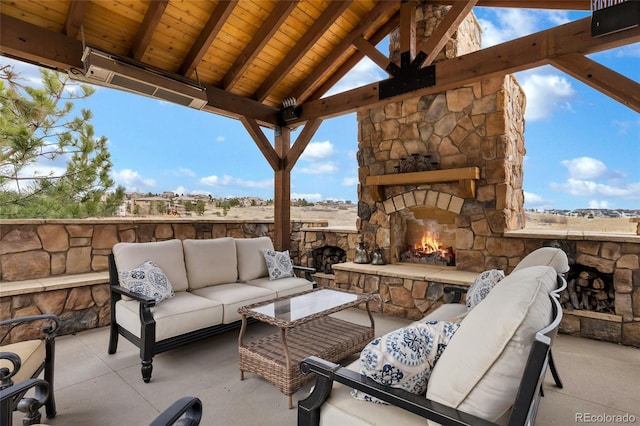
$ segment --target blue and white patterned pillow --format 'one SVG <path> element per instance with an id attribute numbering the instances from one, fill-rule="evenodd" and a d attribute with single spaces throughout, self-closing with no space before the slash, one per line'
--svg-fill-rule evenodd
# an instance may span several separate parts
<path id="1" fill-rule="evenodd" d="M 434 366 L 455 332 L 459 328 L 459 324 L 442 321 L 432 321 L 424 323 L 419 323 L 396 330 L 373 340 L 363 349 L 360 355 L 360 373 L 383 385 L 403 389 L 409 392 L 419 395 L 425 394 L 429 377 Z M 372 402 L 386 404 L 387 403 L 365 393 L 354 389 L 350 394 L 357 399 Z"/>
<path id="2" fill-rule="evenodd" d="M 483 300 L 489 293 L 494 286 L 505 277 L 504 272 L 501 270 L 492 269 L 480 273 L 469 288 L 466 297 L 466 304 L 467 310 L 470 310 Z"/>
<path id="3" fill-rule="evenodd" d="M 119 272 L 119 280 L 121 285 L 132 292 L 138 294 L 148 297 L 154 298 L 158 303 L 175 295 L 171 284 L 166 275 L 159 266 L 152 261 L 146 261 L 135 269 L 128 271 Z"/>
<path id="4" fill-rule="evenodd" d="M 269 274 L 270 280 L 277 280 L 282 278 L 293 277 L 294 275 L 293 265 L 288 250 L 281 252 L 274 251 L 266 248 L 263 252 Z"/>

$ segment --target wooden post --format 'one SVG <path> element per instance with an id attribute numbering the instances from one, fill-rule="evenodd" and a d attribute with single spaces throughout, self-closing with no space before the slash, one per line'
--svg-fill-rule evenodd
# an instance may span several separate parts
<path id="1" fill-rule="evenodd" d="M 280 167 L 274 170 L 274 217 L 275 225 L 274 246 L 277 250 L 281 251 L 289 249 L 291 237 L 290 210 L 291 205 L 290 198 L 290 170 L 286 168 L 282 161 Z M 275 130 L 275 150 L 277 155 L 282 159 L 286 158 L 290 148 L 290 129 L 286 127 L 277 127 Z"/>

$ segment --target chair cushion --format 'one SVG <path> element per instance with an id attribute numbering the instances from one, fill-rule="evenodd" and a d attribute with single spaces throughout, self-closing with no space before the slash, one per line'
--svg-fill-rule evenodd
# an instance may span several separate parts
<path id="1" fill-rule="evenodd" d="M 44 362 L 46 355 L 46 344 L 44 340 L 35 339 L 6 345 L 2 345 L 2 352 L 11 352 L 17 354 L 21 360 L 21 366 L 16 375 L 11 378 L 15 384 L 31 378 Z M 5 367 L 12 369 L 12 364 L 8 360 L 0 359 L 0 368 Z"/>
<path id="2" fill-rule="evenodd" d="M 502 270 L 491 269 L 480 273 L 468 289 L 466 297 L 466 308 L 469 310 L 473 308 L 485 298 L 497 283 L 501 281 L 505 276 Z"/>
<path id="3" fill-rule="evenodd" d="M 549 247 L 543 247 L 533 251 L 522 259 L 514 269 L 513 272 L 533 266 L 538 266 L 543 265 L 552 267 L 560 274 L 568 272 L 570 268 L 567 256 L 565 252 L 557 248 Z"/>
<path id="4" fill-rule="evenodd" d="M 465 305 L 460 303 L 445 303 L 418 321 L 418 322 L 425 323 L 431 321 L 438 321 L 461 322 L 466 316 L 468 312 Z"/>
<path id="5" fill-rule="evenodd" d="M 113 246 L 113 252 L 116 265 L 118 271 L 126 271 L 134 269 L 144 262 L 151 260 L 165 272 L 175 292 L 186 291 L 188 287 L 187 277 L 181 240 L 174 239 L 165 241 L 142 243 L 118 243 Z"/>
<path id="6" fill-rule="evenodd" d="M 272 281 L 267 276 L 244 282 L 245 285 L 250 285 L 259 287 L 273 291 L 276 293 L 276 297 L 282 297 L 313 289 L 313 284 L 309 281 L 303 278 L 295 277 L 284 278 Z"/>
<path id="7" fill-rule="evenodd" d="M 237 312 L 240 307 L 272 299 L 276 297 L 275 292 L 267 289 L 254 286 L 250 286 L 243 283 L 234 283 L 230 284 L 222 284 L 195 290 L 191 293 L 215 301 L 223 305 L 223 316 L 222 323 L 227 324 L 232 323 L 241 319 L 241 315 Z"/>
<path id="8" fill-rule="evenodd" d="M 151 308 L 156 324 L 156 342 L 203 328 L 222 324 L 223 308 L 221 303 L 195 295 L 189 292 L 182 291 L 176 293 L 169 303 L 163 303 Z M 116 303 L 116 314 L 119 324 L 136 336 L 140 338 L 140 329 L 139 302 L 132 300 L 121 300 Z"/>
<path id="9" fill-rule="evenodd" d="M 264 250 L 274 250 L 273 243 L 269 237 L 260 237 L 256 238 L 244 238 L 236 239 L 237 262 L 238 268 L 238 275 L 239 281 L 244 282 L 258 278 L 268 276 L 268 271 L 263 254 Z"/>
<path id="10" fill-rule="evenodd" d="M 132 270 L 119 272 L 119 280 L 121 285 L 132 292 L 141 295 L 154 298 L 157 303 L 174 296 L 174 292 L 172 286 L 165 273 L 152 261 L 148 261 Z"/>
<path id="11" fill-rule="evenodd" d="M 436 365 L 429 380 L 427 392 L 427 398 L 495 422 L 506 413 L 512 406 L 535 334 L 550 323 L 552 314 L 549 292 L 557 287 L 555 268 L 547 266 L 535 266 L 514 272 L 494 287 L 485 300 L 469 312 Z"/>
<path id="12" fill-rule="evenodd" d="M 190 289 L 197 289 L 213 285 L 220 284 L 233 283 L 237 281 L 238 275 L 235 239 L 228 237 L 214 239 L 200 240 L 189 239 L 183 240 L 184 255 L 187 274 Z"/>
<path id="13" fill-rule="evenodd" d="M 293 277 L 294 275 L 293 265 L 291 261 L 290 255 L 288 250 L 281 252 L 273 250 L 264 250 L 263 254 L 267 267 L 270 280 L 276 280 L 284 278 Z"/>

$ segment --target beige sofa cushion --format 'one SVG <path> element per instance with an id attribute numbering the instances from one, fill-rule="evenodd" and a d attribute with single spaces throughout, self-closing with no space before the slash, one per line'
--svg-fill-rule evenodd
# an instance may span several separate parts
<path id="1" fill-rule="evenodd" d="M 552 267 L 560 274 L 568 272 L 570 268 L 567 256 L 565 252 L 559 249 L 550 247 L 542 247 L 532 252 L 520 261 L 518 265 L 514 268 L 513 272 L 533 266 L 538 266 L 543 265 Z"/>
<path id="2" fill-rule="evenodd" d="M 259 237 L 257 238 L 236 239 L 237 260 L 239 281 L 244 282 L 259 278 L 268 276 L 268 271 L 263 253 L 266 249 L 273 250 L 273 243 L 269 237 Z"/>
<path id="3" fill-rule="evenodd" d="M 212 285 L 220 284 L 233 283 L 237 281 L 237 264 L 235 239 L 223 236 L 223 238 L 200 240 L 189 239 L 183 240 L 184 255 L 187 274 L 190 289 L 197 289 Z"/>
<path id="4" fill-rule="evenodd" d="M 113 252 L 116 265 L 118 272 L 128 271 L 136 268 L 146 261 L 150 260 L 160 267 L 167 276 L 175 292 L 186 291 L 188 287 L 188 283 L 183 252 L 182 241 L 177 239 L 158 242 L 138 243 L 118 243 L 113 246 Z"/>
<path id="5" fill-rule="evenodd" d="M 556 270 L 548 266 L 535 266 L 514 272 L 497 284 L 484 300 L 469 312 L 434 368 L 428 384 L 427 398 L 495 422 L 508 411 L 513 403 L 535 333 L 551 322 L 552 309 L 548 294 L 556 285 Z"/>
<path id="6" fill-rule="evenodd" d="M 267 289 L 276 292 L 277 297 L 281 297 L 313 289 L 313 284 L 309 281 L 303 278 L 295 277 L 283 278 L 276 280 L 272 280 L 268 277 L 262 277 L 247 282 L 244 284 Z"/>
<path id="7" fill-rule="evenodd" d="M 199 296 L 216 301 L 223 305 L 223 314 L 222 323 L 227 324 L 232 323 L 241 319 L 241 315 L 237 312 L 240 307 L 272 299 L 276 297 L 276 293 L 270 290 L 241 283 L 233 283 L 231 284 L 221 284 L 200 289 L 194 290 L 192 293 Z"/>
<path id="8" fill-rule="evenodd" d="M 166 302 L 151 308 L 156 324 L 156 342 L 172 337 L 207 327 L 218 325 L 222 322 L 223 312 L 223 307 L 221 303 L 198 296 L 186 291 L 176 292 L 176 296 Z M 116 302 L 116 316 L 119 324 L 137 337 L 140 337 L 140 324 L 139 303 L 133 300 Z"/>
<path id="9" fill-rule="evenodd" d="M 11 378 L 14 383 L 18 383 L 31 378 L 36 371 L 44 362 L 46 354 L 46 344 L 44 340 L 35 339 L 1 346 L 2 352 L 11 352 L 17 354 L 21 360 L 21 366 L 16 375 Z M 5 359 L 0 359 L 0 368 L 6 367 L 13 371 L 12 363 Z"/>

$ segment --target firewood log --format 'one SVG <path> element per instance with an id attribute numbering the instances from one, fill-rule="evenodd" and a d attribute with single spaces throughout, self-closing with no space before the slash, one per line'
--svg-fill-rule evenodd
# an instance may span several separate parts
<path id="1" fill-rule="evenodd" d="M 599 278 L 595 278 L 592 282 L 592 287 L 596 289 L 603 289 L 605 288 L 605 284 L 603 280 L 602 279 L 598 277 Z"/>
<path id="2" fill-rule="evenodd" d="M 586 292 L 582 294 L 582 299 L 580 304 L 580 308 L 583 309 L 589 309 L 590 304 L 589 303 L 589 297 L 587 293 Z"/>
<path id="3" fill-rule="evenodd" d="M 590 284 L 590 280 L 583 278 L 577 278 L 575 283 L 582 287 L 588 287 Z"/>
<path id="4" fill-rule="evenodd" d="M 574 309 L 580 309 L 580 305 L 579 303 L 577 294 L 575 290 L 575 279 L 570 279 L 567 285 L 567 288 L 569 295 L 571 303 Z"/>

